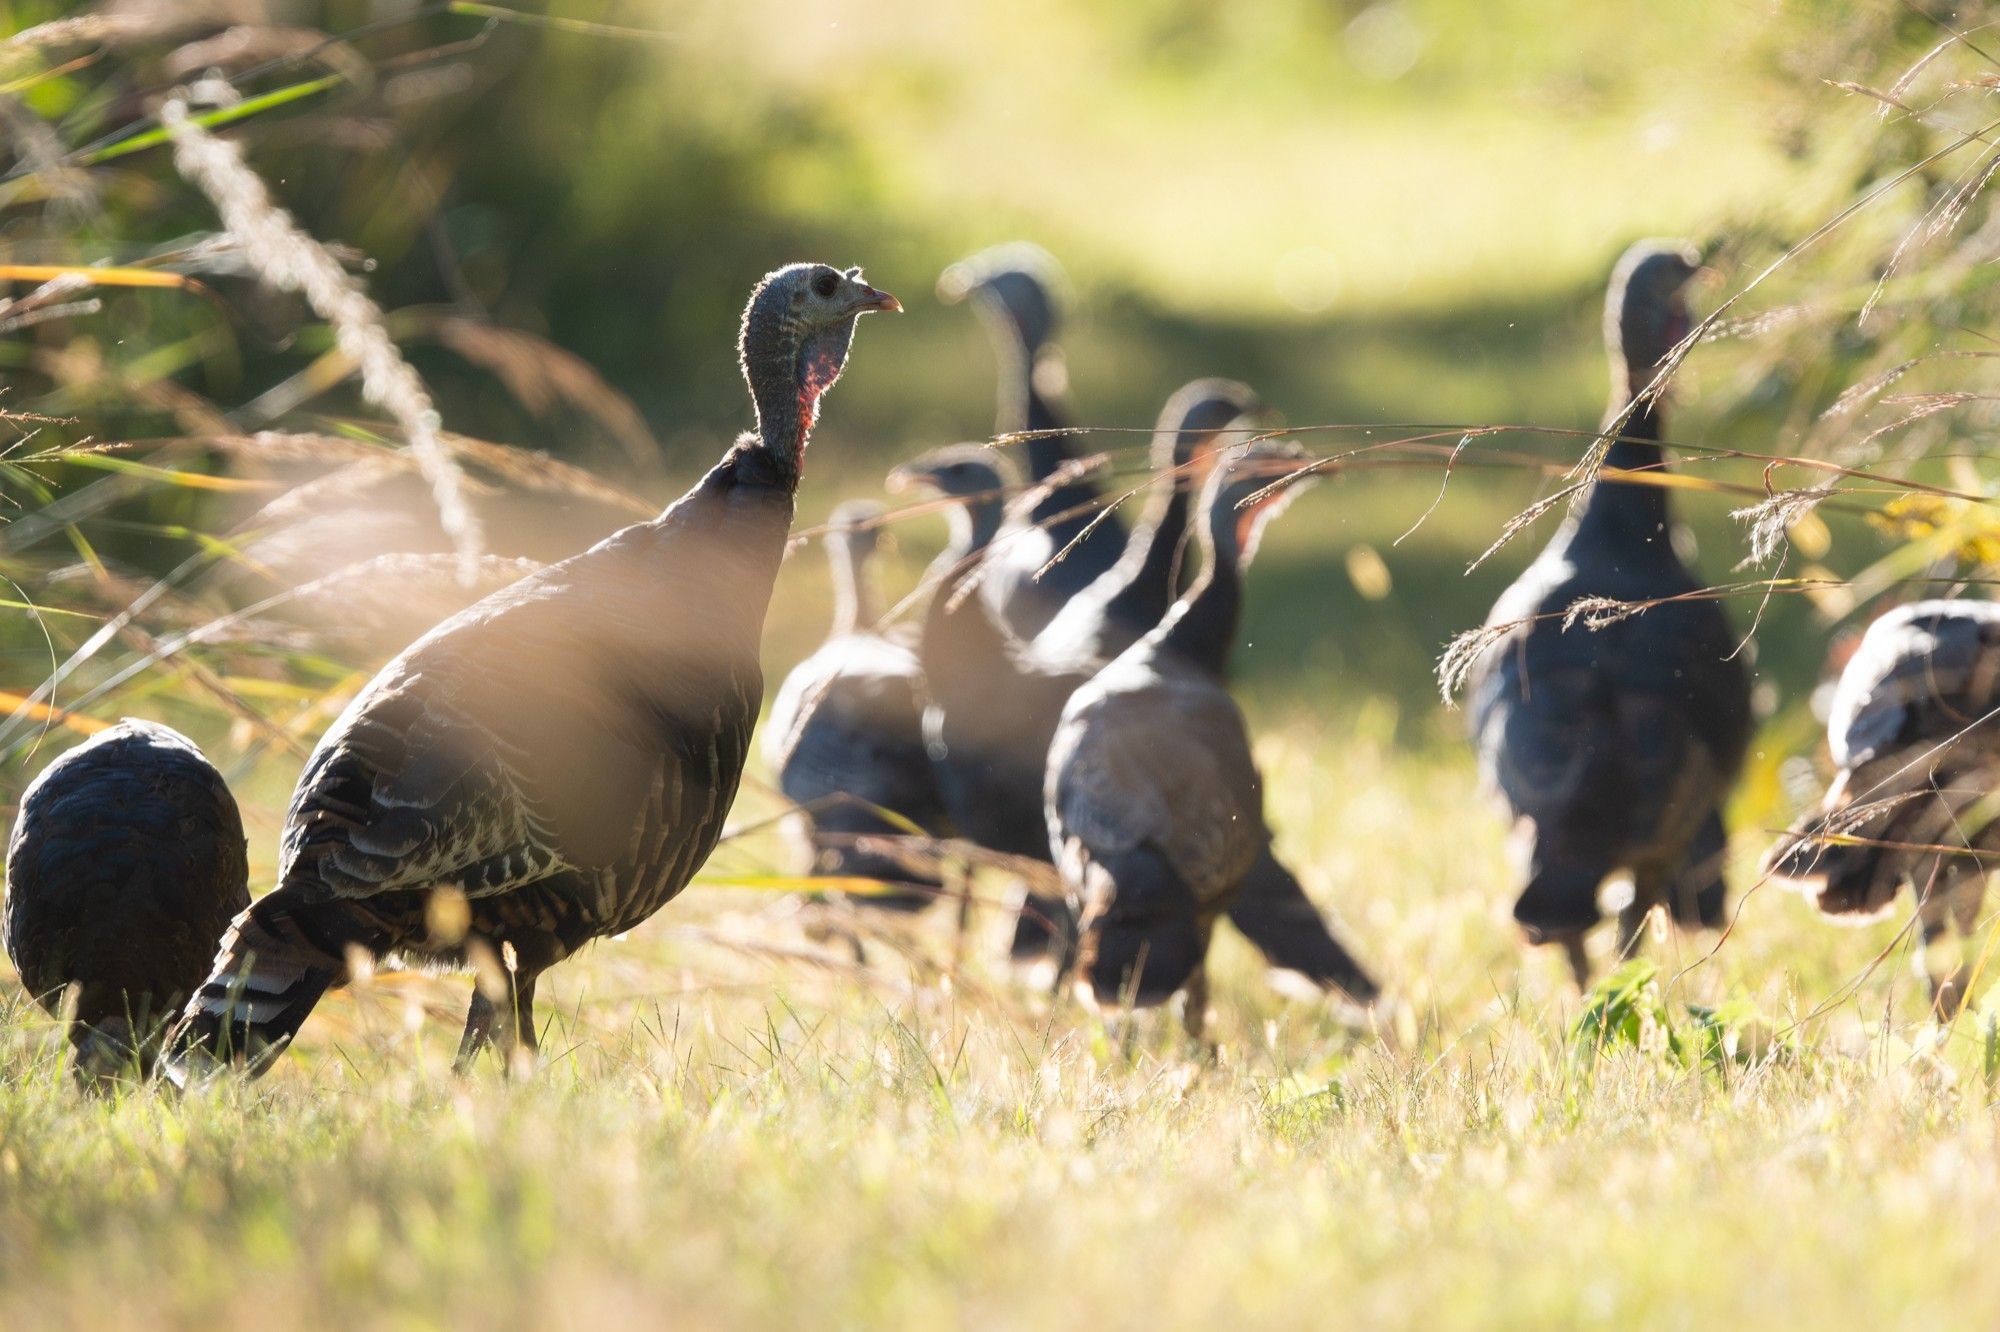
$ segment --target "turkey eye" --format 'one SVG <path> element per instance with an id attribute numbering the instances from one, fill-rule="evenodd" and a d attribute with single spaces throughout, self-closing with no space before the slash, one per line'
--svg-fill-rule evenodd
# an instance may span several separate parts
<path id="1" fill-rule="evenodd" d="M 837 286 L 837 279 L 832 273 L 825 273 L 816 278 L 813 283 L 813 289 L 817 296 L 823 299 L 831 298 L 834 294 Z"/>

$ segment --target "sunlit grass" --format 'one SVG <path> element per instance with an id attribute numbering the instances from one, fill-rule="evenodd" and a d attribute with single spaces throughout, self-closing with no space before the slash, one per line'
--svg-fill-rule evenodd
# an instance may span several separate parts
<path id="1" fill-rule="evenodd" d="M 327 1002 L 267 1081 L 176 1101 L 149 1091 L 102 1103 L 72 1092 L 39 1013 L 12 1003 L 0 1027 L 0 1314 L 8 1326 L 264 1324 L 325 1326 L 520 1323 L 580 1327 L 667 1317 L 678 1325 L 1103 1326 L 1542 1326 L 1593 1323 L 1913 1326 L 2000 1300 L 1974 1226 L 1959 1225 L 1999 1183 L 1976 1013 L 1938 1045 L 1897 962 L 1867 970 L 1896 927 L 1834 932 L 1770 889 L 1752 895 L 1730 941 L 1655 939 L 1661 1020 L 1687 1027 L 1689 1002 L 1754 1009 L 1737 1064 L 1692 1067 L 1628 1044 L 1579 1057 L 1567 1035 L 1579 1007 L 1556 957 L 1522 954 L 1509 926 L 1500 830 L 1480 803 L 1463 753 L 1393 747 L 1365 710 L 1345 723 L 1295 711 L 1268 717 L 1261 746 L 1282 847 L 1391 986 L 1397 1004 L 1382 1033 L 1351 1032 L 1321 1002 L 1280 997 L 1238 940 L 1219 948 L 1214 1055 L 1193 1050 L 1166 1014 L 1106 1023 L 993 969 L 995 919 L 952 979 L 950 913 L 939 910 L 858 972 L 839 945 L 814 941 L 789 902 L 698 888 L 627 939 L 602 943 L 548 977 L 546 1063 L 526 1084 L 445 1072 L 468 982 L 389 975 Z M 1853 997 L 1814 1013 L 1858 976 Z"/>

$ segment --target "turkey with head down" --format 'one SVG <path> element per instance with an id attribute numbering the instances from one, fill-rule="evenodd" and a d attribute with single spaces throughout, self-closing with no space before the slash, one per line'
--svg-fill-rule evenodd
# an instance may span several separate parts
<path id="1" fill-rule="evenodd" d="M 1828 716 L 1826 738 L 1836 773 L 1818 808 L 1804 815 L 1768 853 L 1765 867 L 1774 879 L 1799 889 L 1829 918 L 1856 923 L 1880 918 L 1907 887 L 1916 902 L 1920 966 L 1940 1017 L 1957 1014 L 1974 971 L 1969 959 L 1953 968 L 1938 941 L 1949 932 L 1967 940 L 1979 919 L 1992 860 L 2000 851 L 2000 820 L 1994 819 L 1994 792 L 2000 788 L 2000 604 L 1967 600 L 1931 600 L 1899 607 L 1873 621 L 1839 677 Z"/>
<path id="2" fill-rule="evenodd" d="M 76 1050 L 75 1074 L 87 1085 L 126 1072 L 150 1072 L 164 1031 L 201 983 L 230 920 L 249 905 L 246 843 L 239 809 L 223 778 L 192 741 L 165 725 L 128 718 L 65 753 L 40 773 L 23 794 L 8 851 L 4 943 L 25 987 L 47 1011 L 59 1015 L 74 994 L 69 1037 Z"/>

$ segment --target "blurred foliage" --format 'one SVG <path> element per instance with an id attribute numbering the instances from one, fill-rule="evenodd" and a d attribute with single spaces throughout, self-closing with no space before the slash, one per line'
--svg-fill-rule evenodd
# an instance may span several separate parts
<path id="1" fill-rule="evenodd" d="M 866 263 L 879 282 L 918 297 L 942 265 L 975 245 L 1026 234 L 1064 255 L 1080 284 L 1085 318 L 1071 344 L 1087 420 L 1138 424 L 1179 381 L 1213 368 L 1263 374 L 1271 398 L 1317 419 L 1550 414 L 1575 391 L 1592 346 L 1572 325 L 1621 244 L 1646 231 L 1712 228 L 1731 206 L 1760 208 L 1779 197 L 1780 159 L 1754 125 L 1754 98 L 1713 99 L 1712 41 L 1751 29 L 1739 6 L 1707 0 L 1693 7 L 1712 32 L 1692 41 L 1687 16 L 1636 17 L 1596 4 L 1328 4 L 958 5 L 881 0 L 820 10 L 767 1 L 725 5 L 558 5 L 556 14 L 670 33 L 667 41 L 547 28 L 409 6 L 284 6 L 270 12 L 286 33 L 307 25 L 350 38 L 270 69 L 278 44 L 253 42 L 217 67 L 259 92 L 334 74 L 341 84 L 241 128 L 254 163 L 313 235 L 359 248 L 384 308 L 447 303 L 553 339 L 633 396 L 665 439 L 710 439 L 743 419 L 729 341 L 746 284 L 779 259 L 807 253 Z M 35 81 L 20 99 L 72 151 L 142 120 L 149 97 L 200 71 L 184 52 L 260 12 L 255 4 L 116 6 L 134 21 L 111 43 L 54 45 L 46 59 L 85 64 Z M 871 358 L 904 371 L 848 386 L 833 438 L 883 450 L 921 437 L 982 431 L 985 360 L 962 315 L 917 303 Z M 212 224 L 155 150 L 89 175 L 103 208 L 14 206 L 1 236 L 16 257 L 93 260 L 134 253 Z M 114 307 L 127 355 L 187 342 L 187 385 L 220 402 L 264 382 L 292 329 L 284 304 L 231 288 L 222 313 L 139 297 Z M 418 350 L 454 425 L 470 434 L 582 449 L 585 443 L 523 416 L 462 364 Z M 1494 392 L 1508 381 L 1537 380 L 1552 349 L 1576 379 Z M 3 21 L 22 28 L 63 8 L 14 2 Z M 1473 386 L 1424 382 L 1470 359 Z M 1626 78 L 1630 48 L 1643 45 L 1649 78 Z"/>
<path id="2" fill-rule="evenodd" d="M 1608 262 L 1634 236 L 1685 230 L 1706 243 L 1719 274 L 1703 299 L 1730 304 L 1677 383 L 1673 430 L 1693 485 L 1679 499 L 1719 580 L 1742 545 L 1729 511 L 1767 485 L 1766 454 L 1891 463 L 1962 510 L 1981 507 L 1970 460 L 1945 456 L 1991 417 L 1951 376 L 1977 375 L 1983 275 L 1984 196 L 1967 197 L 1971 220 L 1916 248 L 1902 239 L 1976 172 L 1949 154 L 1918 170 L 1744 295 L 1743 285 L 1786 247 L 1945 142 L 1977 108 L 1982 55 L 1951 43 L 1911 87 L 1937 104 L 1893 112 L 1828 78 L 1885 88 L 1976 6 L 1693 3 L 1676 7 L 1448 0 L 924 4 L 914 0 L 526 6 L 115 2 L 46 40 L 10 43 L 0 93 L 16 161 L 0 187 L 0 265 L 119 264 L 181 285 L 82 290 L 0 332 L 7 409 L 37 414 L 0 481 L 31 517 L 0 541 L 0 568 L 40 600 L 104 615 L 177 567 L 173 616 L 182 626 L 367 555 L 441 548 L 375 414 L 360 402 L 313 316 L 213 246 L 213 210 L 176 176 L 151 116 L 164 91 L 220 73 L 246 98 L 225 127 L 281 202 L 360 274 L 456 433 L 579 463 L 615 485 L 467 453 L 504 554 L 551 558 L 667 496 L 747 420 L 732 344 L 743 291 L 768 266 L 803 254 L 863 263 L 911 312 L 870 325 L 816 443 L 806 519 L 914 448 L 990 430 L 993 361 L 970 317 L 924 297 L 942 264 L 982 243 L 1028 235 L 1063 255 L 1077 287 L 1067 346 L 1077 417 L 1090 426 L 1141 426 L 1173 386 L 1200 373 L 1243 376 L 1299 425 L 1455 421 L 1591 428 L 1605 382 L 1596 311 Z M 1446 484 L 1432 460 L 1346 468 L 1276 534 L 1260 568 L 1240 666 L 1251 698 L 1384 696 L 1406 734 L 1448 737 L 1457 719 L 1435 714 L 1429 667 L 1443 642 L 1477 620 L 1553 519 L 1465 575 L 1511 514 L 1555 485 L 1586 440 L 1557 432 L 1482 440 Z M 1903 482 L 1844 478 L 1840 494 L 1797 506 L 1781 573 L 1816 579 L 1812 598 L 1748 586 L 1739 605 L 1760 627 L 1760 678 L 1788 749 L 1811 731 L 1802 706 L 1824 658 L 1825 624 L 1965 545 L 1964 533 L 1882 534 L 1864 522 Z M 812 559 L 786 580 L 772 624 L 773 663 L 789 661 L 820 632 L 820 572 Z M 52 621 L 8 631 L 5 685 L 25 693 L 85 628 Z M 279 462 L 219 437 L 267 429 L 376 449 Z M 391 648 L 402 620 L 309 666 L 322 686 Z M 254 673 L 234 648 L 209 662 L 227 680 L 294 670 L 263 622 Z M 319 563 L 271 564 L 272 497 Z M 1745 788 L 1755 818 L 1780 798 L 1775 749 Z M 0 3 L 7 31 L 74 16 L 63 6 Z M 899 594 L 937 535 L 918 531 L 891 573 Z M 1375 435 L 1311 430 L 1301 437 L 1330 452 Z M 100 458 L 77 452 L 84 441 L 140 443 Z"/>

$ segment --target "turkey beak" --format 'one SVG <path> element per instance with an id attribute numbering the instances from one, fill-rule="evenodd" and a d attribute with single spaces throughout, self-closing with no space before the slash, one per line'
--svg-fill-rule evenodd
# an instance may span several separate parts
<path id="1" fill-rule="evenodd" d="M 857 291 L 850 305 L 850 312 L 857 313 L 875 311 L 893 313 L 900 313 L 904 310 L 901 302 L 893 295 L 863 283 L 856 282 Z"/>

